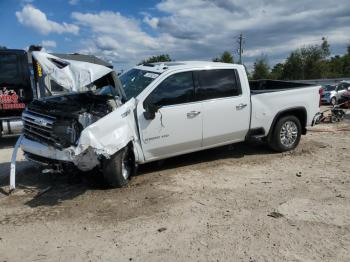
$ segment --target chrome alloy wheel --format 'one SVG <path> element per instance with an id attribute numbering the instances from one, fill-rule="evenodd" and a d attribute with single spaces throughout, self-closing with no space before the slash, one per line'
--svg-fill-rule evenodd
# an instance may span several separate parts
<path id="1" fill-rule="evenodd" d="M 122 174 L 124 178 L 125 179 L 127 180 L 130 176 L 132 169 L 132 160 L 130 154 L 128 150 L 126 150 L 123 155 L 122 164 Z"/>
<path id="2" fill-rule="evenodd" d="M 292 147 L 296 141 L 298 137 L 298 128 L 295 122 L 291 121 L 287 121 L 282 125 L 280 133 L 280 139 L 282 144 L 287 147 Z"/>

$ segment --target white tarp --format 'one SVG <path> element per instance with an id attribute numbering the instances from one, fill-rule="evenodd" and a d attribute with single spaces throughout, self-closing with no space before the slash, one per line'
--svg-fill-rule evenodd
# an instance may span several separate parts
<path id="1" fill-rule="evenodd" d="M 88 91 L 88 87 L 87 89 L 86 86 L 106 75 L 112 72 L 113 70 L 109 68 L 104 66 L 91 63 L 72 60 L 63 59 L 44 52 L 34 51 L 36 52 L 31 53 L 41 66 L 43 71 L 47 75 L 58 84 L 67 90 L 73 92 L 81 92 Z M 63 68 L 58 67 L 55 63 L 55 61 L 62 62 Z"/>

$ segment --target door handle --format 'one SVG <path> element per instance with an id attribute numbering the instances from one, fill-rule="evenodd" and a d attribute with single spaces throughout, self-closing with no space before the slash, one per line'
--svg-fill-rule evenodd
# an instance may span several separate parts
<path id="1" fill-rule="evenodd" d="M 201 112 L 197 111 L 190 111 L 192 112 L 187 113 L 187 118 L 193 118 L 199 115 Z"/>
<path id="2" fill-rule="evenodd" d="M 236 110 L 241 110 L 245 108 L 246 106 L 247 108 L 247 104 L 244 104 L 243 103 L 239 104 L 237 107 L 236 105 Z"/>

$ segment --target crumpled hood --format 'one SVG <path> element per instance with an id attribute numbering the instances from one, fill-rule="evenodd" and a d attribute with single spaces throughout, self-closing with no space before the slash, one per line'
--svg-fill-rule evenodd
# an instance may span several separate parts
<path id="1" fill-rule="evenodd" d="M 72 60 L 64 59 L 60 58 L 44 52 L 34 51 L 36 52 L 31 53 L 41 66 L 44 73 L 50 76 L 50 78 L 56 82 L 60 85 L 65 89 L 71 92 L 84 92 L 89 90 L 86 86 L 90 84 L 104 76 L 112 72 L 113 70 L 109 68 L 104 66 L 91 63 Z"/>

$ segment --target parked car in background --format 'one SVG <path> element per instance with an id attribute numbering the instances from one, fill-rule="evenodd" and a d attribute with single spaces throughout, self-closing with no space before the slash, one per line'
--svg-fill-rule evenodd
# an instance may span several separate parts
<path id="1" fill-rule="evenodd" d="M 346 90 L 346 92 L 342 94 L 341 98 L 339 100 L 339 104 L 343 106 L 340 107 L 350 109 L 350 92 L 349 88 L 347 92 Z"/>
<path id="2" fill-rule="evenodd" d="M 328 104 L 335 105 L 339 102 L 339 100 L 343 94 L 347 92 L 349 87 L 350 87 L 350 83 L 343 81 L 345 82 L 340 82 L 339 84 L 335 85 L 329 85 L 325 86 L 321 99 L 322 103 Z"/>

